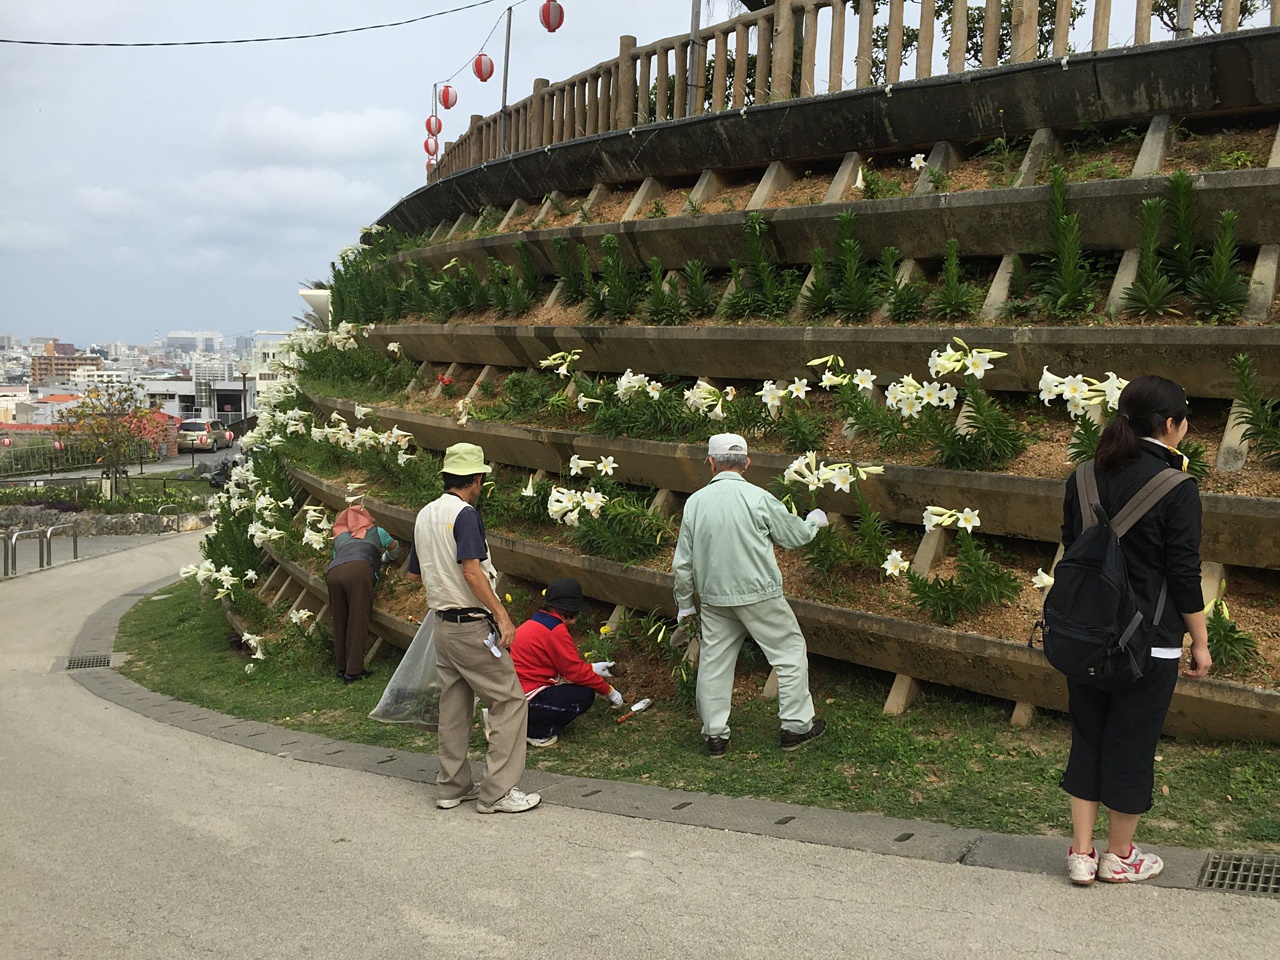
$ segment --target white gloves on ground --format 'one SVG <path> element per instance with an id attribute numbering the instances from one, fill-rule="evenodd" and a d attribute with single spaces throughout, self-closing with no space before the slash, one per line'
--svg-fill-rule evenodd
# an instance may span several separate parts
<path id="1" fill-rule="evenodd" d="M 622 707 L 624 703 L 624 699 L 622 693 L 615 688 L 611 688 L 610 692 L 607 698 L 613 708 L 617 709 Z"/>
<path id="2" fill-rule="evenodd" d="M 806 517 L 806 521 L 813 521 L 817 527 L 822 528 L 829 525 L 829 521 L 826 513 L 822 509 L 814 508 Z"/>
<path id="3" fill-rule="evenodd" d="M 599 662 L 592 662 L 591 666 L 595 674 L 600 677 L 611 677 L 614 675 L 610 672 L 610 668 L 616 663 L 613 661 L 601 661 Z"/>
<path id="4" fill-rule="evenodd" d="M 696 613 L 696 609 L 691 607 L 689 608 L 680 608 L 677 613 L 676 618 L 677 623 L 681 622 L 683 619 Z"/>

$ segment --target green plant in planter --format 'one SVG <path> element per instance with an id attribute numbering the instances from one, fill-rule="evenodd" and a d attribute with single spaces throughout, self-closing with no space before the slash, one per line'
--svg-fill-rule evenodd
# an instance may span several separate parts
<path id="1" fill-rule="evenodd" d="M 1083 252 L 1078 215 L 1066 211 L 1066 176 L 1061 165 L 1055 165 L 1050 172 L 1051 199 L 1050 204 L 1050 236 L 1051 248 L 1042 265 L 1046 274 L 1040 286 L 1040 294 L 1045 311 L 1058 318 L 1073 318 L 1092 310 L 1097 293 L 1097 289 L 1090 265 Z"/>
<path id="2" fill-rule="evenodd" d="M 1192 178 L 1182 169 L 1172 174 L 1166 182 L 1169 191 L 1168 210 L 1170 215 L 1173 246 L 1165 252 L 1164 268 L 1179 289 L 1185 289 L 1189 283 L 1199 272 L 1203 257 L 1197 237 L 1198 229 L 1198 213 L 1194 198 L 1194 184 Z"/>
<path id="3" fill-rule="evenodd" d="M 1177 285 L 1162 271 L 1159 253 L 1162 240 L 1163 223 L 1168 201 L 1160 196 L 1143 200 L 1141 205 L 1142 237 L 1138 270 L 1134 282 L 1122 292 L 1121 306 L 1125 312 L 1144 317 L 1155 317 L 1167 314 L 1180 315 L 1173 307 L 1178 295 Z"/>
<path id="4" fill-rule="evenodd" d="M 854 381 L 837 389 L 836 396 L 843 414 L 855 429 L 866 433 L 877 445 L 883 453 L 899 449 L 908 441 L 908 422 L 892 409 L 875 401 L 870 394 Z"/>
<path id="5" fill-rule="evenodd" d="M 853 495 L 858 506 L 858 517 L 846 532 L 836 529 L 835 525 L 820 528 L 812 541 L 800 551 L 807 565 L 824 579 L 829 579 L 841 568 L 856 565 L 868 570 L 877 570 L 888 548 L 888 529 L 871 507 L 860 489 L 859 482 L 871 476 L 883 473 L 883 467 L 857 465 L 850 463 L 828 463 L 819 461 L 816 452 L 811 450 L 792 462 L 780 479 L 780 499 L 796 511 L 796 495 L 788 491 L 800 485 L 808 489 L 808 510 L 816 505 L 814 494 L 828 484 L 835 490 Z"/>
<path id="6" fill-rule="evenodd" d="M 936 454 L 940 465 L 949 469 L 978 470 L 1003 467 L 1026 449 L 1028 437 L 1017 421 L 980 387 L 975 377 L 966 374 L 961 394 L 966 425 L 964 430 L 938 407 L 929 408 L 932 417 L 922 418 L 929 441 Z"/>
<path id="7" fill-rule="evenodd" d="M 1187 458 L 1186 471 L 1199 480 L 1205 479 L 1209 471 L 1209 464 L 1207 458 L 1207 448 L 1204 443 L 1187 438 L 1182 441 L 1176 449 Z"/>
<path id="8" fill-rule="evenodd" d="M 690 315 L 697 318 L 709 317 L 715 314 L 718 304 L 718 299 L 705 267 L 699 260 L 688 260 L 683 269 L 685 281 L 684 306 Z"/>
<path id="9" fill-rule="evenodd" d="M 900 272 L 901 254 L 894 246 L 887 246 L 882 250 L 881 261 L 878 271 L 878 290 L 879 300 L 886 308 L 889 319 L 896 323 L 909 323 L 919 320 L 924 314 L 928 292 L 924 283 L 903 279 Z"/>
<path id="10" fill-rule="evenodd" d="M 906 573 L 911 601 L 940 625 L 951 626 L 962 613 L 972 613 L 989 604 L 1007 605 L 1021 593 L 1021 586 L 1014 574 L 999 565 L 979 543 L 971 531 L 980 525 L 977 510 L 951 511 L 931 506 L 925 510 L 926 530 L 936 526 L 960 526 L 955 538 L 957 575 L 948 578 L 923 576 L 915 572 L 897 551 L 892 551 L 884 562 L 886 573 L 895 576 Z"/>
<path id="11" fill-rule="evenodd" d="M 1228 608 L 1223 600 L 1215 600 L 1210 606 L 1210 611 L 1207 621 L 1209 651 L 1215 667 L 1228 668 L 1245 666 L 1258 656 L 1257 640 L 1253 635 L 1241 630 L 1235 622 L 1230 618 Z"/>
<path id="12" fill-rule="evenodd" d="M 615 321 L 622 321 L 633 315 L 644 293 L 646 285 L 646 272 L 630 266 L 623 261 L 616 234 L 609 234 L 601 238 L 600 244 L 601 258 L 601 281 L 588 290 L 586 298 L 588 317 L 592 319 L 608 318 Z"/>
<path id="13" fill-rule="evenodd" d="M 579 259 L 575 261 L 568 239 L 562 236 L 553 238 L 553 244 L 562 301 L 570 305 L 580 303 L 585 297 L 588 289 L 594 286 L 593 277 L 584 245 L 579 245 Z"/>
<path id="14" fill-rule="evenodd" d="M 1243 438 L 1253 445 L 1258 455 L 1273 466 L 1280 466 L 1280 400 L 1264 398 L 1258 385 L 1256 371 L 1248 354 L 1240 354 L 1233 358 L 1233 367 L 1237 383 L 1239 398 L 1243 409 L 1239 415 L 1245 426 Z"/>
<path id="15" fill-rule="evenodd" d="M 768 222 L 760 211 L 752 211 L 745 216 L 744 228 L 747 244 L 747 256 L 744 262 L 731 261 L 730 270 L 733 281 L 733 291 L 725 299 L 721 308 L 727 319 L 741 319 L 752 316 L 774 321 L 784 319 L 795 305 L 800 285 L 800 279 L 795 270 L 781 268 L 772 262 L 767 249 Z"/>
<path id="16" fill-rule="evenodd" d="M 1243 311 L 1249 300 L 1249 283 L 1238 268 L 1239 252 L 1235 237 L 1235 229 L 1238 216 L 1235 211 L 1225 210 L 1221 215 L 1209 258 L 1186 285 L 1196 315 L 1213 324 L 1234 320 Z"/>
<path id="17" fill-rule="evenodd" d="M 806 314 L 812 317 L 825 316 L 831 309 L 831 298 L 832 292 L 827 274 L 826 254 L 822 248 L 814 248 L 811 255 L 811 278 L 806 286 L 803 286 L 800 295 L 800 302 Z"/>
<path id="18" fill-rule="evenodd" d="M 1071 462 L 1077 464 L 1082 463 L 1093 458 L 1104 427 L 1090 416 L 1080 416 L 1075 419 L 1072 433 L 1069 441 L 1068 456 Z"/>
<path id="19" fill-rule="evenodd" d="M 686 321 L 688 316 L 678 285 L 674 283 L 668 283 L 665 276 L 666 272 L 659 258 L 654 257 L 649 260 L 649 285 L 644 307 L 646 319 L 660 325 L 677 325 Z"/>
<path id="20" fill-rule="evenodd" d="M 974 319 L 982 302 L 982 292 L 973 284 L 962 280 L 958 241 L 953 238 L 948 240 L 942 272 L 942 284 L 928 299 L 928 311 L 933 318 L 951 322 L 961 322 Z"/>

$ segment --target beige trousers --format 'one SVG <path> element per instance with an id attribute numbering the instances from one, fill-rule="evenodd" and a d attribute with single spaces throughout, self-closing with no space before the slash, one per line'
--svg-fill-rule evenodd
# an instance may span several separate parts
<path id="1" fill-rule="evenodd" d="M 467 754 L 473 722 L 475 696 L 488 705 L 491 729 L 486 761 L 486 772 L 480 784 L 480 801 L 491 805 L 504 796 L 523 776 L 526 759 L 527 704 L 508 652 L 496 659 L 483 641 L 491 626 L 485 621 L 454 623 L 439 619 L 434 628 L 437 662 L 441 683 L 438 736 L 439 752 L 438 799 L 455 799 L 467 793 L 473 784 Z"/>

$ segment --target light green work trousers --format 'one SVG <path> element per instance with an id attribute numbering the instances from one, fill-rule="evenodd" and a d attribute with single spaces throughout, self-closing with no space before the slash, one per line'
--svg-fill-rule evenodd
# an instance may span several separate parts
<path id="1" fill-rule="evenodd" d="M 702 638 L 700 647 L 696 690 L 697 702 L 704 737 L 730 737 L 729 719 L 736 662 L 744 639 L 749 633 L 778 673 L 779 715 L 782 729 L 795 733 L 806 733 L 811 728 L 815 713 L 809 687 L 806 643 L 794 614 L 784 598 L 778 597 L 740 606 L 725 607 L 703 604 L 701 611 Z"/>

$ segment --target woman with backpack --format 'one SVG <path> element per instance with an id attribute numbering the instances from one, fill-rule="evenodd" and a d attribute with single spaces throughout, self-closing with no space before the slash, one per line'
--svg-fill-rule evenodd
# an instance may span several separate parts
<path id="1" fill-rule="evenodd" d="M 1068 676 L 1072 744 L 1061 786 L 1069 794 L 1074 838 L 1068 854 L 1068 874 L 1074 884 L 1139 881 L 1155 877 L 1163 870 L 1163 860 L 1132 845 L 1139 816 L 1152 808 L 1155 752 L 1175 687 L 1184 634 L 1191 633 L 1189 677 L 1204 677 L 1211 667 L 1200 575 L 1201 504 L 1194 480 L 1178 483 L 1139 518 L 1119 541 L 1128 577 L 1140 610 L 1150 619 L 1165 593 L 1163 608 L 1150 632 L 1150 650 L 1139 665 L 1142 675 L 1129 686 L 1112 693 Z M 1093 459 L 1098 498 L 1108 517 L 1114 517 L 1150 480 L 1169 467 L 1185 471 L 1187 459 L 1175 448 L 1186 434 L 1188 407 L 1184 389 L 1166 378 L 1150 375 L 1130 381 L 1120 395 L 1117 415 L 1102 434 Z M 1077 474 L 1067 480 L 1062 531 L 1064 548 L 1069 548 L 1084 528 Z M 1093 831 L 1101 804 L 1110 810 L 1108 847 L 1100 855 L 1093 846 Z"/>

